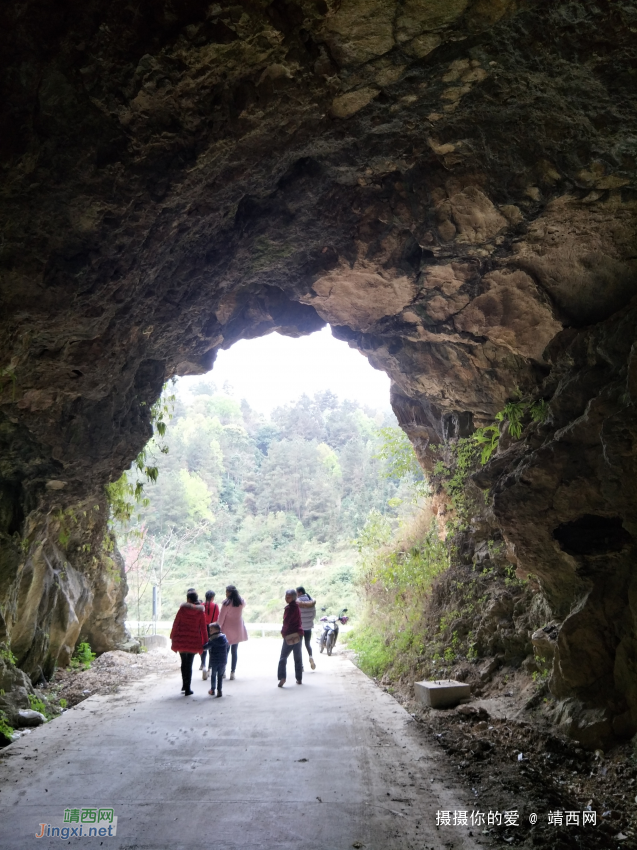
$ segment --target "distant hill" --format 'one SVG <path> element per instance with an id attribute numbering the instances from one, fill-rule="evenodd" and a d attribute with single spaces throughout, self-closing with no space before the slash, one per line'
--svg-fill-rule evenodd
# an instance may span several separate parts
<path id="1" fill-rule="evenodd" d="M 395 519 L 403 491 L 409 488 L 404 479 L 388 477 L 388 467 L 378 456 L 387 429 L 399 430 L 391 410 L 370 410 L 327 391 L 276 409 L 267 417 L 253 410 L 247 402 L 218 391 L 209 381 L 202 381 L 188 402 L 178 399 L 162 440 L 169 452 L 164 455 L 152 441 L 147 450 L 159 472 L 156 483 L 143 487 L 149 504 L 142 505 L 134 522 L 120 531 L 120 545 L 127 564 L 129 588 L 129 617 L 144 620 L 151 618 L 152 584 L 161 585 L 161 617 L 170 619 L 189 587 L 194 585 L 202 597 L 206 589 L 214 589 L 220 602 L 227 584 L 235 583 L 248 602 L 246 618 L 251 621 L 267 621 L 280 618 L 285 588 L 301 583 L 330 611 L 347 605 L 355 616 L 356 602 L 353 580 L 357 555 L 354 541 L 372 509 Z"/>

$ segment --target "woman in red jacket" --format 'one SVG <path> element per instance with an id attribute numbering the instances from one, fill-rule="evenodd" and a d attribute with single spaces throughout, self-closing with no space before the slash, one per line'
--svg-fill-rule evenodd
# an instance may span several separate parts
<path id="1" fill-rule="evenodd" d="M 182 689 L 187 697 L 192 694 L 191 686 L 193 661 L 196 654 L 200 654 L 208 638 L 203 605 L 198 604 L 198 596 L 196 592 L 190 590 L 187 595 L 187 602 L 181 605 L 175 618 L 171 632 L 172 650 L 179 653 L 181 657 L 181 669 L 183 685 Z"/>

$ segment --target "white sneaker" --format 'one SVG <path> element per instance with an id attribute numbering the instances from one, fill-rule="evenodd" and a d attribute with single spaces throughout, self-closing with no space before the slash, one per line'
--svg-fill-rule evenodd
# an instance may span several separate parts
<path id="1" fill-rule="evenodd" d="M 202 678 L 205 682 L 208 678 L 208 671 L 207 669 L 203 669 L 202 672 Z"/>
<path id="2" fill-rule="evenodd" d="M 234 680 L 235 678 L 235 674 L 236 673 L 232 672 L 230 674 L 230 680 Z"/>
<path id="3" fill-rule="evenodd" d="M 310 657 L 309 661 L 312 670 L 315 670 L 316 666 L 315 662 L 313 658 L 314 657 Z"/>

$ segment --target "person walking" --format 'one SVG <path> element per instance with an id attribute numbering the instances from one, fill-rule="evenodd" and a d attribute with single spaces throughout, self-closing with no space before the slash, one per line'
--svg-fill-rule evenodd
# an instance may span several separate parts
<path id="1" fill-rule="evenodd" d="M 309 658 L 311 669 L 315 671 L 316 665 L 313 656 L 311 644 L 311 640 L 316 610 L 316 601 L 306 591 L 302 586 L 296 587 L 297 597 L 297 603 L 300 609 L 303 628 L 305 645 Z"/>
<path id="2" fill-rule="evenodd" d="M 204 646 L 209 650 L 211 681 L 211 687 L 208 692 L 211 696 L 215 696 L 215 689 L 217 698 L 222 697 L 222 682 L 227 662 L 228 650 L 228 642 L 225 634 L 221 633 L 218 622 L 214 622 L 209 627 L 210 641 Z"/>
<path id="3" fill-rule="evenodd" d="M 215 591 L 209 590 L 205 592 L 204 612 L 207 627 L 214 622 L 217 622 L 219 615 L 219 607 L 215 602 Z M 205 648 L 201 655 L 201 660 L 200 671 L 203 671 L 202 679 L 207 680 L 208 672 L 206 669 L 206 661 L 207 651 Z"/>
<path id="4" fill-rule="evenodd" d="M 227 638 L 231 655 L 231 665 L 230 680 L 234 680 L 237 665 L 238 643 L 248 641 L 248 634 L 242 615 L 246 604 L 234 585 L 228 585 L 226 589 L 226 598 L 221 605 L 218 620 L 220 630 L 224 632 Z"/>
<path id="5" fill-rule="evenodd" d="M 284 610 L 283 623 L 281 632 L 283 640 L 277 675 L 278 679 L 278 687 L 282 688 L 286 681 L 287 660 L 290 653 L 294 653 L 294 658 L 296 681 L 298 685 L 302 685 L 302 643 L 304 632 L 301 617 L 301 610 L 297 603 L 297 593 L 295 589 L 288 589 L 285 595 L 286 606 Z"/>
<path id="6" fill-rule="evenodd" d="M 172 650 L 179 653 L 181 658 L 182 689 L 187 697 L 191 694 L 192 668 L 195 655 L 200 654 L 208 638 L 203 605 L 199 604 L 197 592 L 191 589 L 187 594 L 187 601 L 181 605 L 174 620 L 170 635 Z"/>

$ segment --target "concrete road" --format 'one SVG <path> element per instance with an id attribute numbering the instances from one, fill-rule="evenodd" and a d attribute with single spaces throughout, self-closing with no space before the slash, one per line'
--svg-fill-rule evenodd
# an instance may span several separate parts
<path id="1" fill-rule="evenodd" d="M 275 685 L 279 640 L 257 639 L 241 645 L 237 680 L 226 682 L 222 699 L 208 697 L 207 686 L 196 673 L 193 697 L 181 696 L 178 666 L 158 679 L 149 677 L 113 696 L 92 697 L 3 750 L 0 759 L 0 848 L 55 848 L 68 844 L 128 850 L 191 850 L 195 847 L 249 850 L 336 850 L 361 847 L 371 850 L 419 850 L 478 847 L 466 827 L 436 827 L 436 810 L 473 810 L 472 797 L 451 787 L 443 755 L 428 750 L 409 715 L 344 657 L 317 655 L 317 672 L 306 671 L 303 686 L 296 686 L 290 656 L 288 685 L 281 690 Z M 36 838 L 42 823 L 61 826 L 65 809 L 112 808 L 118 820 L 116 837 Z"/>

